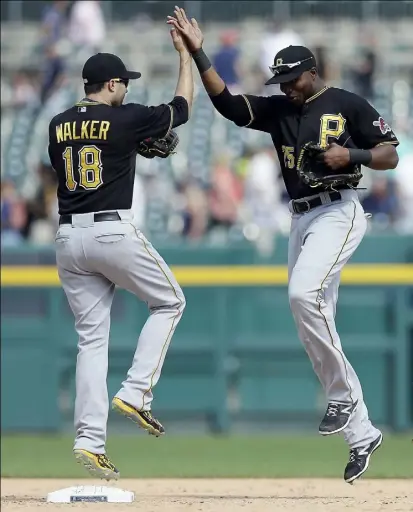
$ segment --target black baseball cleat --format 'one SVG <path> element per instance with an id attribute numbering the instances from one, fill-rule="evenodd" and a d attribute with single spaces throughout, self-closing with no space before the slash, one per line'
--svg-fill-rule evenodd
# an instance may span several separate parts
<path id="1" fill-rule="evenodd" d="M 319 427 L 319 433 L 322 435 L 331 435 L 342 431 L 348 424 L 352 415 L 356 409 L 358 401 L 348 404 L 334 402 L 329 403 L 324 417 Z"/>
<path id="2" fill-rule="evenodd" d="M 346 466 L 344 474 L 344 479 L 347 483 L 351 484 L 357 479 L 368 469 L 369 465 L 370 458 L 374 451 L 379 448 L 382 443 L 383 439 L 383 435 L 380 433 L 376 440 L 371 443 L 365 447 L 355 448 L 350 450 L 349 462 Z"/>

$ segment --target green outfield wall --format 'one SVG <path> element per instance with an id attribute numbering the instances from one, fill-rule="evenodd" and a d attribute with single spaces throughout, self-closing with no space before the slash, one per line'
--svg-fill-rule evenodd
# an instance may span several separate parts
<path id="1" fill-rule="evenodd" d="M 156 246 L 174 271 L 185 292 L 187 307 L 171 344 L 161 379 L 155 391 L 156 411 L 172 421 L 185 418 L 187 423 L 203 422 L 210 431 L 229 432 L 241 423 L 254 428 L 268 424 L 273 427 L 314 425 L 324 408 L 324 397 L 306 354 L 297 337 L 287 301 L 286 240 L 280 239 L 271 258 L 262 258 L 250 246 L 241 244 L 230 249 L 203 245 L 186 247 Z M 77 336 L 73 324 L 73 319 L 57 277 L 53 248 L 2 251 L 2 269 L 1 425 L 3 431 L 60 431 L 73 412 Z M 343 273 L 337 316 L 338 329 L 347 355 L 360 377 L 371 418 L 377 423 L 399 432 L 412 427 L 413 337 L 413 242 L 411 238 L 384 237 L 366 239 Z M 129 293 L 118 290 L 113 303 L 108 383 L 110 395 L 117 391 L 131 362 L 140 330 L 147 317 L 146 306 Z"/>

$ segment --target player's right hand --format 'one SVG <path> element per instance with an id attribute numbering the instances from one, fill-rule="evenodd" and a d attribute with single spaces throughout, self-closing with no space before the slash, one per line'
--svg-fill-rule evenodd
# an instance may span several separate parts
<path id="1" fill-rule="evenodd" d="M 190 55 L 185 42 L 183 38 L 181 33 L 180 33 L 174 28 L 172 28 L 170 32 L 171 33 L 171 37 L 175 48 L 181 55 L 183 54 L 188 55 L 188 58 L 190 58 Z"/>
<path id="2" fill-rule="evenodd" d="M 204 37 L 198 25 L 197 21 L 193 18 L 189 21 L 184 10 L 176 5 L 174 11 L 175 17 L 169 16 L 168 17 L 167 23 L 172 26 L 181 34 L 185 41 L 190 52 L 194 52 L 202 47 Z"/>

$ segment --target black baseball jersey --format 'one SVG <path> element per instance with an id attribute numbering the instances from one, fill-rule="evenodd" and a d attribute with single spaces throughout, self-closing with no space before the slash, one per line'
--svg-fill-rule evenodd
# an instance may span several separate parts
<path id="1" fill-rule="evenodd" d="M 353 93 L 338 88 L 326 87 L 307 100 L 303 106 L 294 105 L 285 95 L 277 95 L 266 97 L 242 95 L 248 108 L 248 123 L 243 126 L 269 133 L 271 136 L 278 155 L 284 180 L 288 194 L 293 200 L 315 194 L 316 190 L 300 182 L 296 170 L 296 166 L 300 151 L 304 144 L 311 141 L 318 143 L 325 148 L 333 142 L 348 148 L 370 149 L 382 144 L 388 144 L 399 145 L 396 137 L 391 128 L 374 108 L 363 98 Z M 339 171 L 346 172 L 346 168 Z"/>
<path id="2" fill-rule="evenodd" d="M 188 104 L 184 98 L 176 97 L 170 103 L 152 107 L 132 103 L 116 107 L 90 100 L 86 98 L 71 108 L 53 118 L 49 126 L 49 143 L 48 150 L 51 163 L 57 174 L 59 214 L 71 214 L 123 209 L 131 209 L 137 150 L 138 143 L 148 137 L 163 137 L 170 129 L 186 122 L 188 118 Z"/>

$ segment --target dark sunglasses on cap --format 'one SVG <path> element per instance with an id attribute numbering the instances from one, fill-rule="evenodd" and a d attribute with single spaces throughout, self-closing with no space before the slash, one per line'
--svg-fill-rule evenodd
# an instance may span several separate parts
<path id="1" fill-rule="evenodd" d="M 115 79 L 111 79 L 114 81 L 119 83 L 123 83 L 126 87 L 127 88 L 129 84 L 129 79 L 113 78 Z"/>
<path id="2" fill-rule="evenodd" d="M 277 75 L 283 74 L 299 66 L 303 63 L 312 59 L 312 57 L 311 57 L 292 63 L 281 63 L 277 65 L 269 66 L 270 71 L 276 76 Z"/>

